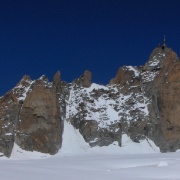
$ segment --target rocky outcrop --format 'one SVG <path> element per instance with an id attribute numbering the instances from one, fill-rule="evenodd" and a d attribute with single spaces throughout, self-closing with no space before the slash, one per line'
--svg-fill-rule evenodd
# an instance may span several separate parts
<path id="1" fill-rule="evenodd" d="M 61 146 L 62 140 L 62 129 L 63 131 L 62 121 L 60 117 L 60 111 L 58 99 L 55 88 L 52 87 L 45 79 L 41 78 L 33 83 L 31 86 L 31 90 L 27 93 L 26 99 L 24 101 L 21 111 L 20 116 L 17 127 L 17 132 L 15 140 L 18 145 L 23 149 L 31 151 L 37 151 L 45 153 L 53 154 L 57 153 Z"/>
<path id="2" fill-rule="evenodd" d="M 24 95 L 28 89 L 32 81 L 31 81 L 30 77 L 25 75 L 22 79 L 16 86 L 16 87 L 11 90 L 2 97 L 0 99 L 0 152 L 4 155 L 8 157 L 11 155 L 12 150 L 16 133 L 17 123 L 19 119 L 20 109 L 21 111 L 22 102 L 24 98 Z"/>
<path id="3" fill-rule="evenodd" d="M 82 87 L 90 87 L 91 85 L 92 75 L 90 71 L 88 70 L 87 69 L 84 73 L 82 85 L 84 86 Z"/>
<path id="4" fill-rule="evenodd" d="M 61 78 L 60 71 L 57 71 L 53 78 L 53 85 L 57 87 L 58 87 L 61 81 Z"/>
<path id="5" fill-rule="evenodd" d="M 49 82 L 43 75 L 39 80 L 33 81 L 28 76 L 24 76 L 20 82 L 13 89 L 3 96 L 0 100 L 0 152 L 4 155 L 8 157 L 11 155 L 12 149 L 15 143 L 19 145 L 23 149 L 30 151 L 37 151 L 51 154 L 55 154 L 59 150 L 61 146 L 62 140 L 63 122 L 61 116 L 59 99 L 57 91 L 56 86 Z"/>
<path id="6" fill-rule="evenodd" d="M 121 144 L 121 137 L 122 131 L 121 133 L 121 128 L 120 124 L 116 123 L 109 126 L 107 127 L 109 128 L 100 128 L 96 120 L 82 120 L 80 123 L 79 127 L 79 131 L 82 135 L 86 142 L 88 142 L 91 147 L 98 146 L 107 146 L 111 144 L 115 141 L 117 141 L 120 146 Z"/>
<path id="7" fill-rule="evenodd" d="M 84 75 L 80 76 L 79 78 L 74 80 L 73 83 L 74 84 L 79 85 L 77 86 L 81 86 L 87 88 L 91 86 L 92 74 L 89 70 L 85 70 Z"/>
<path id="8" fill-rule="evenodd" d="M 140 86 L 140 71 L 138 67 L 126 66 L 122 66 L 124 67 L 120 67 L 116 75 L 116 77 L 111 80 L 109 84 L 112 85 L 114 84 L 119 85 L 119 86 L 124 88 L 124 92 L 128 90 L 131 87 L 135 87 Z"/>
<path id="9" fill-rule="evenodd" d="M 19 112 L 20 108 L 20 106 L 17 102 L 17 100 L 15 96 L 13 95 L 12 91 L 9 91 L 0 101 L 0 152 L 6 156 L 9 157 L 11 154 L 14 142 L 14 128 L 18 119 Z"/>

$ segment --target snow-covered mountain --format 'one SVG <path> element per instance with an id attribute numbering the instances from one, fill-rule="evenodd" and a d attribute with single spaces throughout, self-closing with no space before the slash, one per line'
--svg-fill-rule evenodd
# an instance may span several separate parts
<path id="1" fill-rule="evenodd" d="M 80 153 L 85 152 L 101 153 L 110 151 L 116 153 L 127 152 L 132 153 L 137 152 L 141 153 L 163 151 L 161 152 L 174 151 L 180 148 L 180 123 L 179 119 L 180 107 L 180 97 L 179 93 L 180 85 L 180 63 L 176 54 L 169 48 L 163 45 L 155 48 L 151 54 L 149 59 L 144 66 L 137 67 L 129 66 L 124 66 L 119 69 L 115 77 L 111 79 L 108 85 L 101 85 L 90 82 L 92 77 L 91 72 L 86 70 L 83 76 L 76 79 L 71 83 L 67 83 L 61 80 L 59 70 L 55 75 L 52 83 L 44 76 L 32 81 L 28 76 L 24 76 L 20 82 L 10 91 L 0 98 L 0 151 L 2 156 L 15 157 L 19 154 L 31 155 L 32 150 L 43 154 L 42 157 L 52 154 Z"/>

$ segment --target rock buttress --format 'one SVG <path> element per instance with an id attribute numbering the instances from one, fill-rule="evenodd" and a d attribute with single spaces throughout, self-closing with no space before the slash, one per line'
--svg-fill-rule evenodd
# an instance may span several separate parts
<path id="1" fill-rule="evenodd" d="M 51 86 L 50 87 L 42 80 L 38 80 L 31 86 L 31 90 L 27 94 L 27 96 L 22 107 L 20 117 L 17 128 L 17 133 L 15 141 L 21 148 L 30 151 L 38 151 L 43 153 L 56 154 L 61 147 L 62 141 L 62 129 L 63 131 L 62 121 L 60 117 L 60 110 L 58 101 L 58 97 L 55 87 Z"/>
<path id="2" fill-rule="evenodd" d="M 152 102 L 150 112 L 152 122 L 153 132 L 153 139 L 155 143 L 159 146 L 162 152 L 175 151 L 180 148 L 180 92 L 180 64 L 179 59 L 175 53 L 171 49 L 167 48 L 168 52 L 164 58 L 161 68 L 158 75 L 155 79 L 152 85 L 151 91 L 152 95 Z"/>
<path id="3" fill-rule="evenodd" d="M 32 81 L 31 81 L 30 77 L 25 75 L 21 80 L 15 87 L 0 98 L 0 151 L 2 154 L 3 155 L 7 157 L 10 157 L 14 143 L 15 136 L 16 132 L 17 123 L 19 119 L 19 116 L 23 100 L 24 100 L 24 96 L 30 85 Z"/>

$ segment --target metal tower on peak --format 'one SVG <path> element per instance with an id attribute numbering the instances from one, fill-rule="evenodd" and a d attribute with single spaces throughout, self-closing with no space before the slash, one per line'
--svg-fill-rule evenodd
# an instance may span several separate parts
<path id="1" fill-rule="evenodd" d="M 163 46 L 166 46 L 166 36 L 164 34 L 164 41 Z"/>
<path id="2" fill-rule="evenodd" d="M 164 35 L 163 43 L 162 48 L 163 49 L 165 49 L 167 47 L 166 42 L 166 36 Z"/>

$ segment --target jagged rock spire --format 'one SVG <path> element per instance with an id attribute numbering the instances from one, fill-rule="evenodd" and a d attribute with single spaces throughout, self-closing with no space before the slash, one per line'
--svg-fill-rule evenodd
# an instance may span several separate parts
<path id="1" fill-rule="evenodd" d="M 53 78 L 53 83 L 56 87 L 60 84 L 61 80 L 61 75 L 60 71 L 57 71 Z"/>

